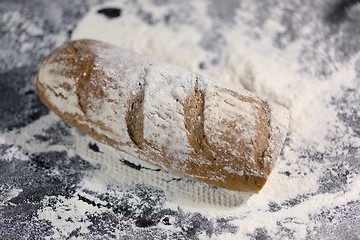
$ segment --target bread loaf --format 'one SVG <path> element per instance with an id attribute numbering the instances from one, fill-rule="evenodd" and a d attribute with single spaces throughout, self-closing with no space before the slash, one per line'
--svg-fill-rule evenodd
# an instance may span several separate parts
<path id="1" fill-rule="evenodd" d="M 224 188 L 241 191 L 258 192 L 265 184 L 281 149 L 287 132 L 289 118 L 287 109 L 270 101 L 260 98 L 245 90 L 239 89 L 235 91 L 223 87 L 216 81 L 173 65 L 161 63 L 106 43 L 90 40 L 79 40 L 66 43 L 52 52 L 42 64 L 36 78 L 36 90 L 43 103 L 68 123 L 80 129 L 96 139 L 124 152 L 157 165 L 167 171 Z"/>

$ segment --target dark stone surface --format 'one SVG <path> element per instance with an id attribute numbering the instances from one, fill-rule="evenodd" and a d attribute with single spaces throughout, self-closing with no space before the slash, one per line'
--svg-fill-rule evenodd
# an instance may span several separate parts
<path id="1" fill-rule="evenodd" d="M 28 156 L 29 161 L 14 159 L 11 161 L 2 160 L 0 154 L 0 200 L 7 197 L 8 190 L 15 189 L 23 189 L 17 196 L 6 202 L 4 206 L 0 206 L 0 239 L 36 239 L 52 234 L 52 227 L 48 222 L 36 219 L 36 214 L 39 209 L 45 207 L 42 202 L 46 196 L 56 196 L 60 195 L 66 198 L 71 197 L 77 189 L 76 185 L 81 179 L 85 171 L 95 170 L 95 168 L 88 163 L 78 157 L 68 158 L 64 152 L 49 152 Z M 0 149 L 3 154 L 10 146 L 2 145 Z"/>
<path id="2" fill-rule="evenodd" d="M 2 72 L 0 72 L 0 82 L 1 86 L 0 91 L 0 132 L 6 130 L 11 130 L 15 128 L 23 127 L 32 122 L 38 119 L 49 112 L 49 111 L 40 101 L 35 92 L 33 84 L 35 77 L 36 68 L 33 66 L 25 66 Z M 23 113 L 20 116 L 19 113 Z"/>
<path id="3" fill-rule="evenodd" d="M 166 204 L 166 196 L 161 190 L 142 184 L 137 184 L 130 187 L 120 186 L 108 186 L 107 192 L 94 192 L 80 185 L 81 181 L 102 168 L 76 155 L 72 156 L 58 146 L 69 148 L 75 141 L 70 126 L 57 119 L 33 135 L 29 141 L 55 148 L 49 151 L 29 153 L 15 142 L 0 144 L 0 239 L 37 239 L 47 236 L 55 236 L 66 239 L 74 238 L 89 239 L 118 238 L 119 232 L 123 232 L 122 239 L 198 239 L 200 235 L 217 239 L 224 233 L 232 234 L 242 230 L 242 226 L 238 226 L 232 222 L 233 218 L 218 217 L 210 218 L 196 212 L 187 212 L 180 208 L 170 209 Z M 199 44 L 211 53 L 209 58 L 199 63 L 199 69 L 205 69 L 217 64 L 223 53 L 222 48 L 227 44 L 221 32 L 223 26 L 234 23 L 236 9 L 248 12 L 250 17 L 245 22 L 255 30 L 249 33 L 256 40 L 262 37 L 257 30 L 265 28 L 267 21 L 276 10 L 280 12 L 280 22 L 283 27 L 273 40 L 273 47 L 284 51 L 301 39 L 309 40 L 302 46 L 302 53 L 295 61 L 305 63 L 303 71 L 323 79 L 331 75 L 336 64 L 349 62 L 360 52 L 360 2 L 355 0 L 297 1 L 286 4 L 271 0 L 250 3 L 235 1 L 221 2 L 210 0 L 207 10 L 213 21 L 212 30 L 205 33 Z M 11 131 L 20 131 L 49 114 L 49 110 L 41 103 L 36 95 L 33 83 L 37 69 L 44 57 L 55 47 L 69 39 L 76 24 L 92 5 L 103 1 L 94 0 L 85 2 L 80 0 L 42 1 L 1 0 L 0 7 L 0 133 L 1 138 Z M 302 176 L 309 176 L 313 171 L 311 163 L 327 164 L 322 176 L 318 179 L 319 187 L 313 192 L 277 202 L 270 202 L 266 207 L 270 213 L 277 214 L 299 206 L 318 194 L 345 193 L 353 179 L 360 171 L 359 149 L 350 142 L 342 139 L 343 132 L 336 132 L 329 135 L 334 144 L 333 153 L 316 151 L 310 147 L 298 150 L 303 168 L 281 172 L 285 180 Z M 352 201 L 334 206 L 323 207 L 310 215 L 310 222 L 316 226 L 307 229 L 307 239 L 360 239 L 360 201 Z M 360 67 L 358 67 L 354 86 L 342 90 L 343 94 L 330 103 L 336 108 L 339 119 L 346 127 L 346 131 L 354 137 L 360 137 L 359 93 L 360 81 Z M 186 2 L 176 11 L 170 10 L 159 19 L 137 1 L 132 4 L 140 20 L 149 25 L 164 24 L 175 28 L 182 25 L 191 25 L 191 10 Z M 71 232 L 60 234 L 53 222 L 42 220 L 37 216 L 46 208 L 52 209 L 60 219 L 66 216 L 62 223 L 76 226 Z M 287 224 L 301 224 L 292 218 L 276 223 L 276 235 L 283 239 L 296 239 L 296 233 Z M 97 12 L 111 19 L 122 18 L 127 9 L 100 7 Z M 76 214 L 69 216 L 61 213 L 74 210 L 71 200 L 97 211 L 87 212 L 79 219 Z M 147 167 L 119 158 L 120 163 L 139 173 L 146 171 L 160 172 L 160 169 Z M 258 228 L 248 235 L 248 239 L 271 239 L 274 233 L 265 228 Z M 84 145 L 95 154 L 101 154 L 104 150 L 93 141 Z M 155 6 L 165 7 L 170 2 L 166 0 L 151 0 Z M 80 228 L 82 222 L 86 226 L 87 234 Z M 179 177 L 168 181 L 186 181 Z M 317 52 L 320 48 L 326 50 L 324 55 Z M 302 31 L 311 25 L 310 33 Z M 23 130 L 22 134 L 31 134 Z M 18 154 L 10 154 L 14 150 Z"/>

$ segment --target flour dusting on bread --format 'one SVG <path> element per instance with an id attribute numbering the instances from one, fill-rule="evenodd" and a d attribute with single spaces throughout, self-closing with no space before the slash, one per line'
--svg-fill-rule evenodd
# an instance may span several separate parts
<path id="1" fill-rule="evenodd" d="M 258 192 L 266 182 L 284 142 L 288 125 L 288 114 L 286 109 L 268 100 L 264 100 L 243 89 L 231 90 L 224 88 L 208 77 L 200 75 L 170 64 L 161 63 L 109 44 L 90 40 L 79 40 L 66 43 L 50 54 L 41 67 L 37 77 L 37 89 L 40 97 L 44 103 L 67 122 L 79 128 L 93 137 L 135 157 L 148 161 L 170 171 L 217 186 L 233 190 Z"/>

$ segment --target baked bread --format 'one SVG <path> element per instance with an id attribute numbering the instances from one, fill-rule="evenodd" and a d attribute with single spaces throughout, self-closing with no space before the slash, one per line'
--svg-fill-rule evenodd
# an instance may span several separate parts
<path id="1" fill-rule="evenodd" d="M 109 44 L 91 40 L 79 40 L 66 43 L 52 52 L 42 64 L 36 78 L 36 90 L 43 103 L 68 123 L 87 133 L 94 138 L 124 152 L 159 166 L 165 170 L 220 187 L 238 191 L 257 192 L 263 187 L 273 167 L 283 144 L 287 132 L 289 117 L 287 110 L 271 101 L 262 99 L 243 89 L 234 90 L 226 89 L 211 79 L 175 66 L 158 62 Z"/>

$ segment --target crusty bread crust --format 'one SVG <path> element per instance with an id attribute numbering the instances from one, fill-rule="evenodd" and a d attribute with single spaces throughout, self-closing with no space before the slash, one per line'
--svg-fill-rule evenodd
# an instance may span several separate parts
<path id="1" fill-rule="evenodd" d="M 43 63 L 36 78 L 36 90 L 43 103 L 68 123 L 78 128 L 92 137 L 117 149 L 159 166 L 166 170 L 220 187 L 239 191 L 258 192 L 265 184 L 283 144 L 288 128 L 288 113 L 286 109 L 270 101 L 263 100 L 244 90 L 233 91 L 219 86 L 212 80 L 171 65 L 160 63 L 105 43 L 91 40 L 79 40 L 66 43 L 52 52 Z"/>

